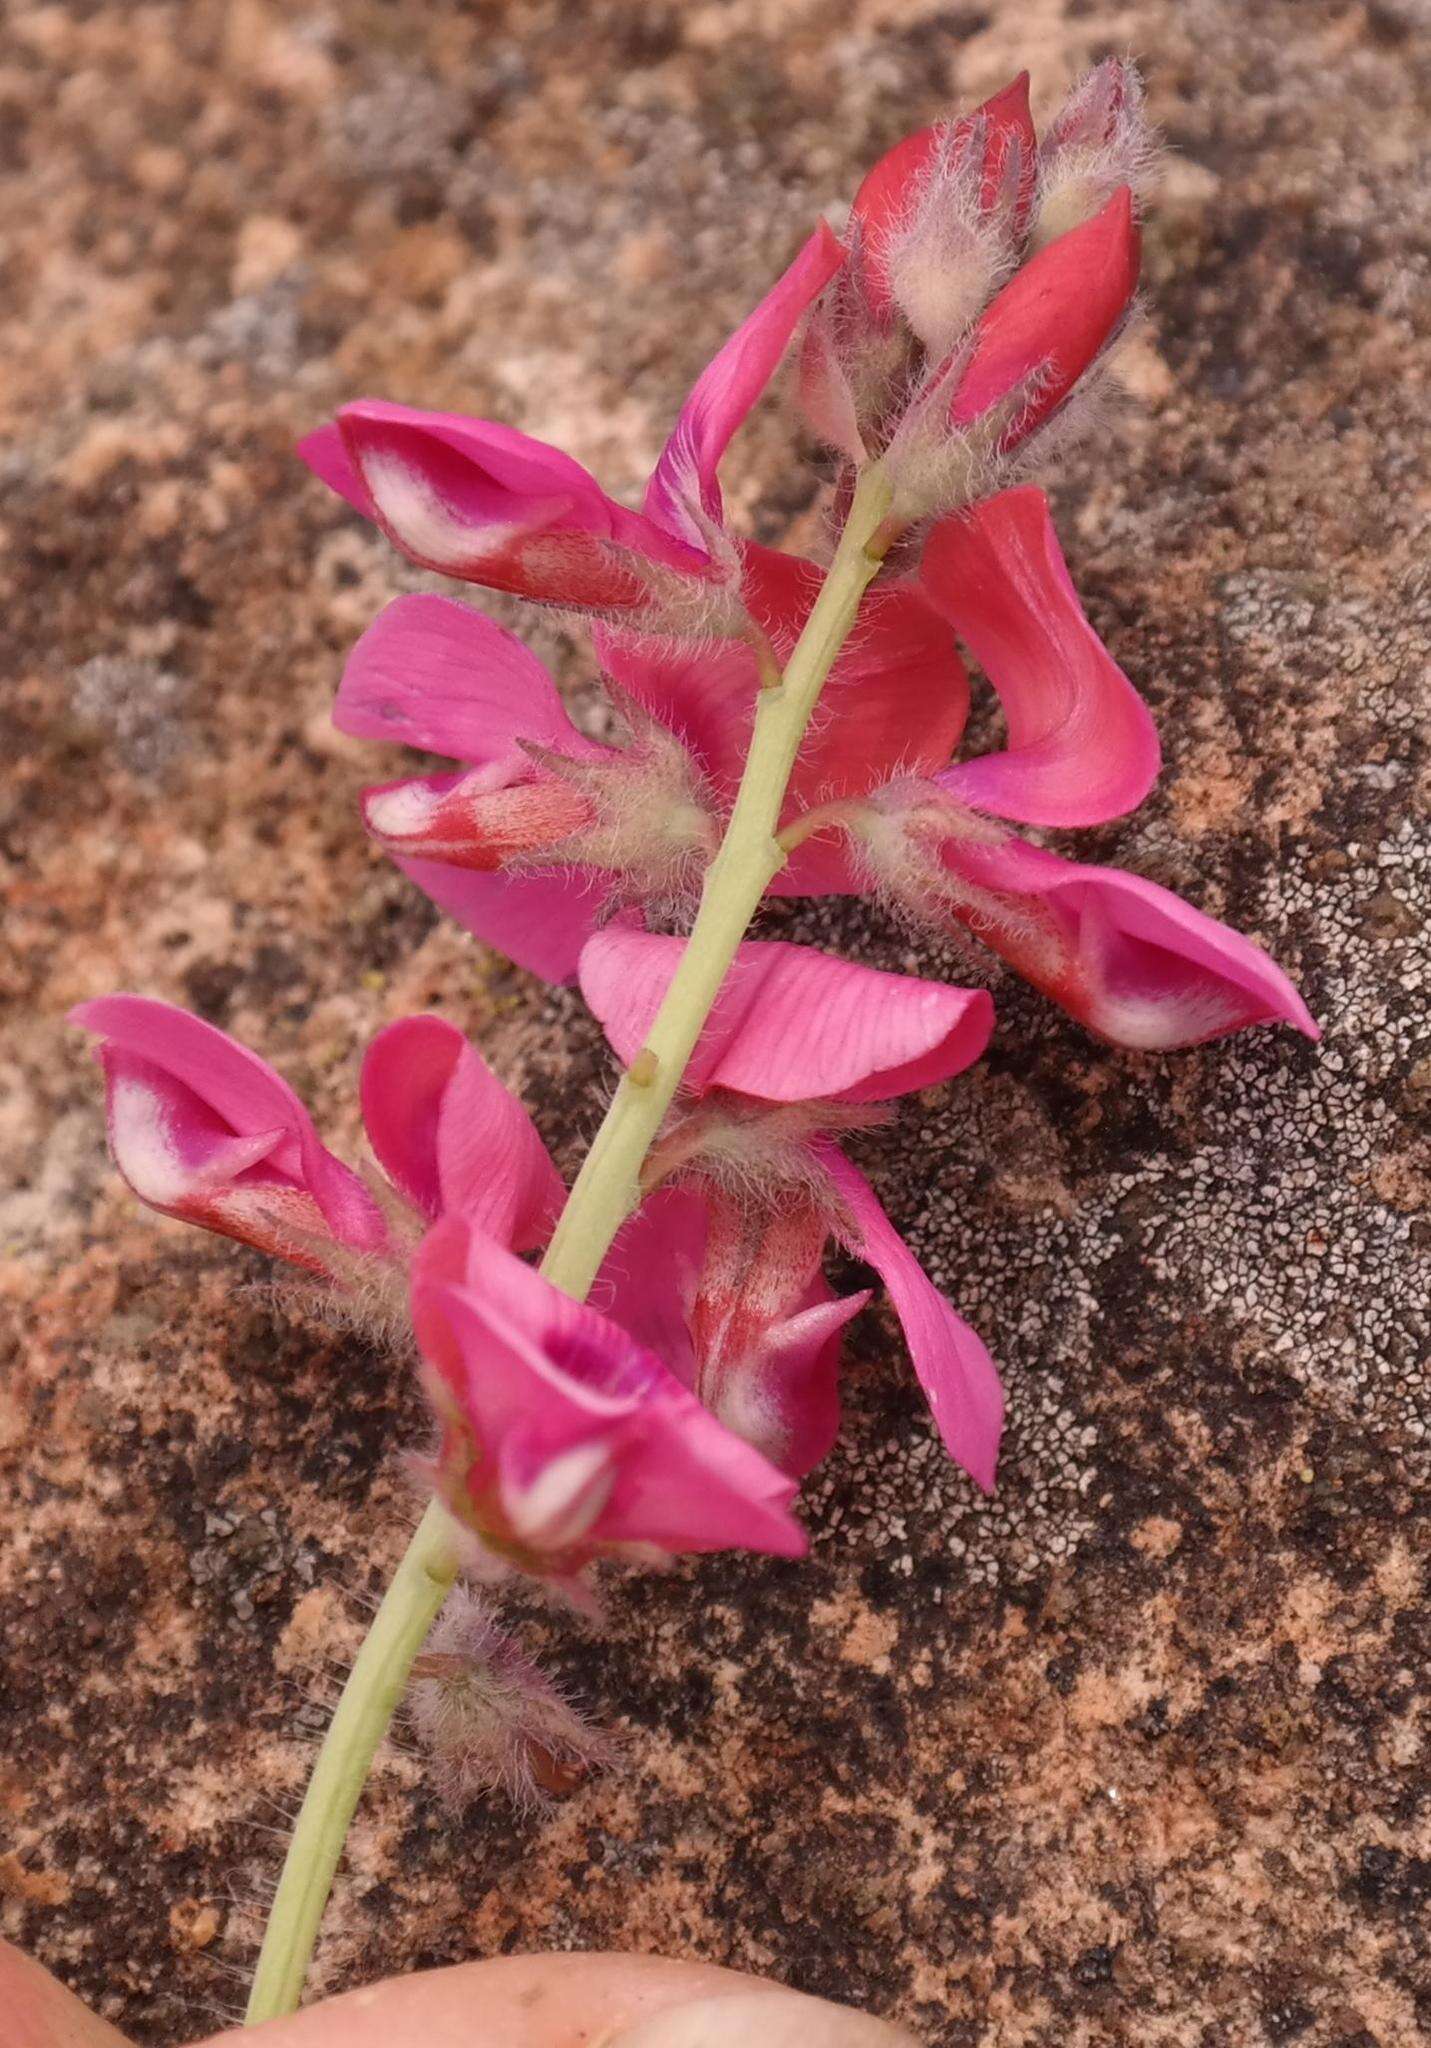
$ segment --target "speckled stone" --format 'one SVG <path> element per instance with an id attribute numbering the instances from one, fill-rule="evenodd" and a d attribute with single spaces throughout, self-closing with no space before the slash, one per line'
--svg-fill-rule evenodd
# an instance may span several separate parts
<path id="1" fill-rule="evenodd" d="M 59 1021 L 70 1002 L 121 985 L 185 1001 L 273 1057 L 352 1157 L 359 1050 L 384 1020 L 431 1005 L 469 1026 L 570 1165 L 595 1119 L 605 1067 L 588 1019 L 454 932 L 361 839 L 355 793 L 397 761 L 332 734 L 326 716 L 344 647 L 411 574 L 291 460 L 294 436 L 358 392 L 500 415 L 570 447 L 620 493 L 636 489 L 686 383 L 814 219 L 897 134 L 1029 64 L 1040 106 L 1089 58 L 1134 47 L 1174 154 L 1147 251 L 1149 322 L 1127 369 L 1136 404 L 1072 460 L 1055 493 L 1069 557 L 1094 619 L 1157 713 L 1168 759 L 1159 792 L 1126 827 L 1066 842 L 1174 885 L 1272 946 L 1328 1028 L 1321 1049 L 1273 1032 L 1166 1059 L 1108 1052 L 1011 983 L 989 1059 L 867 1142 L 899 1221 L 1005 1365 L 1012 1421 L 998 1498 L 986 1504 L 940 1456 L 889 1322 L 867 1316 L 852 1348 L 846 1433 L 809 1493 L 815 1555 L 800 1567 L 729 1558 L 614 1583 L 604 1632 L 531 1607 L 527 1641 L 621 1737 L 626 1764 L 543 1816 L 447 1811 L 409 1748 L 384 1753 L 323 1934 L 319 1984 L 520 1947 L 627 1945 L 731 1963 L 903 2018 L 937 2048 L 1402 2048 L 1430 2034 L 1426 1595 L 1426 1119 L 1423 712 L 1429 613 L 1415 460 L 1424 403 L 1426 14 L 1420 0 L 731 0 L 725 4 L 11 0 L 0 26 L 0 607 L 9 657 L 4 697 L 0 1360 L 0 1924 L 145 2043 L 184 2041 L 232 2009 L 327 1697 L 417 1508 L 401 1459 L 425 1432 L 409 1369 L 271 1288 L 260 1260 L 143 1214 L 105 1165 L 95 1077 Z M 815 545 L 821 513 L 787 414 L 766 406 L 731 463 L 732 509 L 761 538 Z M 975 972 L 845 905 L 787 910 L 785 927 L 893 965 Z M 531 637 L 576 691 L 592 674 L 581 638 L 539 619 Z"/>

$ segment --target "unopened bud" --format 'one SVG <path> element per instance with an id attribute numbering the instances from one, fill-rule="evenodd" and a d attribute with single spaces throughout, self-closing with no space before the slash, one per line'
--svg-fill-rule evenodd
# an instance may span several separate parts
<path id="1" fill-rule="evenodd" d="M 1075 86 L 1044 136 L 1039 155 L 1038 189 L 1031 232 L 1031 247 L 1039 249 L 1096 215 L 1120 186 L 1127 186 L 1137 201 L 1142 201 L 1157 169 L 1158 139 L 1145 114 L 1142 82 L 1135 68 L 1119 59 L 1107 59 L 1088 72 Z"/>
<path id="2" fill-rule="evenodd" d="M 464 775 L 407 780 L 367 789 L 362 796 L 363 819 L 369 833 L 390 853 L 480 872 L 495 871 L 518 859 L 547 853 L 595 822 L 595 808 L 580 793 L 558 778 L 527 781 L 493 790 L 487 770 L 478 769 Z"/>
<path id="3" fill-rule="evenodd" d="M 932 360 L 942 359 L 1011 268 L 1023 233 L 1034 185 L 1035 143 L 1028 107 L 1027 74 L 972 116 L 941 133 L 939 146 L 923 173 L 917 197 L 905 223 L 889 233 L 884 266 L 895 302 Z"/>
<path id="4" fill-rule="evenodd" d="M 621 899 L 683 905 L 716 844 L 717 828 L 695 766 L 679 739 L 625 700 L 621 706 L 633 736 L 626 747 L 595 749 L 576 758 L 530 742 L 521 746 L 526 760 L 519 779 L 494 788 L 490 767 L 460 775 L 409 780 L 372 789 L 364 794 L 364 821 L 370 833 L 393 855 L 480 872 L 530 872 L 553 867 L 589 868 L 611 878 Z"/>
<path id="5" fill-rule="evenodd" d="M 414 1667 L 407 1705 L 411 1723 L 438 1770 L 444 1794 L 459 1807 L 493 1791 L 503 1791 L 519 1808 L 530 1809 L 548 1797 L 569 1795 L 593 1771 L 611 1766 L 615 1745 L 588 1722 L 499 1625 L 490 1606 L 465 1588 L 453 1592 Z"/>

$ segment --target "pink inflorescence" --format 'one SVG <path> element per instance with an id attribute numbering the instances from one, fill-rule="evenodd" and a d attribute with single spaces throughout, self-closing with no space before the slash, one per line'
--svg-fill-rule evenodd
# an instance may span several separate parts
<path id="1" fill-rule="evenodd" d="M 1160 746 L 1147 708 L 1084 616 L 1033 471 L 1080 431 L 1137 302 L 1141 206 L 1154 152 L 1135 72 L 1109 60 L 1081 81 L 1039 139 L 1022 77 L 969 114 L 919 130 L 869 171 L 838 234 L 823 222 L 695 384 L 634 512 L 568 456 L 507 425 L 363 399 L 301 444 L 311 468 L 421 568 L 588 618 L 618 735 L 599 742 L 578 729 L 537 658 L 490 618 L 447 596 L 402 596 L 362 636 L 344 669 L 334 719 L 350 735 L 412 746 L 453 765 L 366 790 L 365 829 L 440 906 L 528 970 L 579 986 L 623 1063 L 635 1061 L 680 957 L 688 918 L 732 810 L 761 693 L 777 681 L 825 582 L 818 564 L 743 539 L 726 520 L 719 461 L 797 334 L 801 406 L 835 458 L 837 504 L 876 460 L 890 486 L 883 569 L 871 584 L 788 785 L 776 893 L 875 895 L 937 931 L 968 935 L 1114 1046 L 1164 1051 L 1272 1020 L 1318 1035 L 1304 1002 L 1267 953 L 1148 878 L 1063 857 L 1014 830 L 1093 827 L 1134 811 L 1157 779 Z M 869 1292 L 836 1293 L 824 1274 L 830 1247 L 855 1255 L 883 1282 L 944 1445 L 982 1488 L 993 1485 L 1004 1399 L 990 1354 L 904 1246 L 845 1146 L 905 1094 L 949 1081 L 980 1058 L 994 1024 L 989 993 L 874 970 L 794 945 L 751 940 L 739 952 L 587 1305 L 558 1292 L 529 1262 L 553 1231 L 565 1190 L 528 1116 L 453 1026 L 431 1016 L 390 1024 L 367 1052 L 360 1098 L 377 1171 L 356 1172 L 325 1148 L 294 1092 L 257 1057 L 198 1019 L 139 996 L 108 996 L 73 1013 L 98 1039 L 115 1163 L 150 1206 L 276 1254 L 409 1328 L 439 1430 L 430 1483 L 487 1557 L 573 1591 L 592 1562 L 739 1547 L 792 1557 L 805 1547 L 791 1500 L 837 1436 L 841 1335 Z M 421 1673 L 433 1747 L 463 1752 L 458 1777 L 530 1791 L 534 1756 L 581 1762 L 580 1724 L 485 1635 Z M 1005 743 L 961 759 L 970 688 L 961 644 L 998 695 Z"/>

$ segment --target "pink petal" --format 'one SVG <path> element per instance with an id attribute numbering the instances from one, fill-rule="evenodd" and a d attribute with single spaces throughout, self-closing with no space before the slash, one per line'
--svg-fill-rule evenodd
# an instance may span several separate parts
<path id="1" fill-rule="evenodd" d="M 1025 393 L 1017 413 L 999 439 L 1001 450 L 1017 445 L 1058 408 L 1125 320 L 1137 287 L 1141 245 L 1130 190 L 1121 187 L 1097 215 L 1047 245 L 1022 266 L 985 311 L 975 329 L 972 352 L 957 379 L 949 414 L 955 425 L 968 425 L 1010 394 Z"/>
<path id="2" fill-rule="evenodd" d="M 1315 1041 L 1321 1033 L 1291 981 L 1261 948 L 1149 880 L 1115 869 L 1073 863 L 1012 838 L 997 847 L 950 840 L 944 848 L 944 861 L 959 875 L 1007 899 L 1011 916 L 1003 923 L 981 912 L 970 919 L 979 936 L 1021 974 L 1095 1032 L 1116 1044 L 1152 1051 L 1194 1044 L 1261 1022 L 1286 1021 Z"/>
<path id="3" fill-rule="evenodd" d="M 516 1252 L 530 1251 L 545 1243 L 565 1200 L 565 1189 L 525 1108 L 497 1078 L 456 1027 L 427 1014 L 393 1023 L 374 1039 L 364 1061 L 361 1084 L 363 1114 L 372 1148 L 389 1178 L 430 1221 L 448 1213 L 461 1215 Z"/>
<path id="4" fill-rule="evenodd" d="M 606 887 L 583 875 L 514 876 L 461 869 L 433 861 L 401 857 L 395 862 L 430 899 L 479 939 L 533 974 L 553 983 L 574 981 L 581 950 L 602 917 L 608 893 Z"/>
<path id="5" fill-rule="evenodd" d="M 373 515 L 389 538 L 422 567 L 538 600 L 620 612 L 648 604 L 647 562 L 698 579 L 711 574 L 709 558 L 607 497 L 587 471 L 560 451 L 517 431 L 495 423 L 367 400 L 343 408 L 337 423 L 352 470 L 371 500 Z"/>
<path id="6" fill-rule="evenodd" d="M 708 1226 L 708 1204 L 699 1189 L 670 1183 L 646 1197 L 617 1234 L 591 1295 L 592 1303 L 648 1349 L 655 1352 L 686 1389 L 694 1391 L 696 1374 L 689 1319 L 700 1277 Z"/>
<path id="7" fill-rule="evenodd" d="M 957 629 L 999 693 L 1008 724 L 1008 748 L 965 762 L 944 779 L 951 792 L 973 808 L 1046 826 L 1093 825 L 1132 811 L 1152 787 L 1160 767 L 1159 739 L 1145 705 L 1092 629 L 1077 599 L 1041 490 L 1027 486 L 1002 493 L 939 525 L 926 543 L 921 579 L 930 601 Z"/>
<path id="8" fill-rule="evenodd" d="M 985 990 L 964 990 L 858 966 L 807 948 L 776 942 L 745 942 L 719 996 L 685 1077 L 685 1087 L 698 1092 L 719 1086 L 769 1101 L 829 1100 L 851 1102 L 885 1099 L 948 1079 L 981 1055 L 992 1029 L 993 1003 Z M 614 924 L 590 939 L 579 961 L 582 992 L 620 1058 L 627 1063 L 641 1050 L 686 942 Z"/>
<path id="9" fill-rule="evenodd" d="M 331 421 L 300 440 L 295 451 L 317 477 L 363 516 L 376 523 L 377 513 L 371 495 L 345 449 L 339 427 Z"/>
<path id="10" fill-rule="evenodd" d="M 821 1144 L 817 1149 L 843 1203 L 849 1223 L 843 1237 L 852 1253 L 868 1262 L 880 1274 L 903 1329 L 910 1356 L 947 1450 L 985 1492 L 992 1492 L 1005 1404 L 997 1371 L 983 1343 L 933 1285 L 889 1221 L 868 1181 L 831 1145 Z"/>
<path id="11" fill-rule="evenodd" d="M 787 817 L 841 795 L 864 792 L 902 773 L 927 773 L 946 764 L 963 729 L 968 707 L 968 683 L 949 628 L 915 586 L 876 586 L 862 606 L 858 624 L 830 678 L 791 782 Z M 753 650 L 741 641 L 727 640 L 693 647 L 679 642 L 598 630 L 597 648 L 608 671 L 634 699 L 681 738 L 698 759 L 719 798 L 732 799 L 744 764 L 760 682 Z M 824 579 L 816 565 L 751 543 L 743 547 L 743 599 L 782 661 L 788 659 Z"/>
<path id="12" fill-rule="evenodd" d="M 436 595 L 407 595 L 389 604 L 356 644 L 346 664 L 333 715 L 339 729 L 362 738 L 396 742 L 478 765 L 507 760 L 517 752 L 517 741 L 527 740 L 572 754 L 597 750 L 577 732 L 546 669 L 515 635 L 463 604 Z"/>
<path id="13" fill-rule="evenodd" d="M 225 1033 L 167 1002 L 120 994 L 81 1004 L 69 1013 L 69 1021 L 98 1035 L 105 1074 L 111 1145 L 120 1171 L 137 1194 L 153 1206 L 293 1258 L 293 1230 L 327 1232 L 350 1249 L 374 1252 L 388 1242 L 381 1211 L 359 1178 L 322 1145 L 306 1109 L 278 1073 Z M 266 1230 L 261 1213 L 281 1213 L 285 1227 Z M 308 1206 L 285 1199 L 296 1191 Z"/>
<path id="14" fill-rule="evenodd" d="M 868 459 L 856 398 L 837 343 L 838 329 L 836 311 L 833 307 L 827 312 L 819 308 L 807 325 L 800 348 L 798 367 L 799 404 L 804 418 L 817 437 L 858 465 Z"/>
<path id="15" fill-rule="evenodd" d="M 776 1418 L 778 1448 L 766 1452 L 782 1471 L 800 1479 L 821 1464 L 838 1439 L 841 1417 L 838 1388 L 845 1327 L 871 1301 L 871 1290 L 865 1289 L 837 1297 L 821 1274 L 812 1278 L 802 1306 L 769 1326 L 764 1335 L 760 1367 L 760 1398 Z"/>
<path id="16" fill-rule="evenodd" d="M 846 260 L 844 248 L 823 220 L 783 275 L 721 349 L 697 381 L 685 403 L 648 486 L 643 509 L 650 518 L 704 552 L 707 542 L 700 521 L 692 517 L 689 504 L 697 504 L 713 524 L 721 525 L 724 511 L 716 471 L 728 444 L 771 379 L 803 314 Z"/>
<path id="17" fill-rule="evenodd" d="M 595 1310 L 575 1302 L 473 1226 L 451 1218 L 431 1232 L 414 1261 L 413 1312 L 419 1343 L 439 1386 L 439 1411 L 460 1417 L 468 1464 L 462 1493 L 448 1502 L 483 1527 L 483 1512 L 506 1517 L 508 1527 L 483 1528 L 488 1535 L 529 1537 L 533 1526 L 555 1527 L 568 1554 L 548 1561 L 553 1570 L 575 1570 L 604 1547 L 645 1543 L 673 1552 L 740 1547 L 798 1556 L 805 1547 L 805 1536 L 787 1512 L 794 1485 L 704 1411 L 656 1358 Z M 523 1526 L 511 1528 L 514 1484 L 525 1497 Z M 451 1477 L 450 1445 L 440 1467 Z"/>
<path id="18" fill-rule="evenodd" d="M 839 1427 L 838 1373 L 843 1327 L 868 1300 L 867 1291 L 837 1301 L 825 1280 L 821 1264 L 830 1226 L 821 1204 L 794 1196 L 776 1205 L 743 1199 L 713 1187 L 707 1196 L 709 1223 L 692 1316 L 698 1395 L 704 1405 L 783 1470 L 798 1478 L 818 1464 L 833 1446 Z"/>
<path id="19" fill-rule="evenodd" d="M 919 197 L 940 154 L 945 132 L 940 124 L 932 124 L 901 139 L 868 171 L 851 204 L 851 220 L 859 224 L 860 277 L 866 302 L 876 317 L 889 324 L 896 316 L 886 261 L 887 246 L 906 226 L 917 209 Z"/>

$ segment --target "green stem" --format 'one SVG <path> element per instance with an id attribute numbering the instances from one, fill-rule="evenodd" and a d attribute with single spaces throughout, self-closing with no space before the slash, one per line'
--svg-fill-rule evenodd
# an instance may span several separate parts
<path id="1" fill-rule="evenodd" d="M 746 765 L 721 847 L 707 872 L 697 918 L 641 1054 L 623 1078 L 571 1191 L 542 1265 L 543 1274 L 575 1298 L 584 1298 L 620 1225 L 639 1200 L 641 1165 L 668 1110 L 722 983 L 765 891 L 788 857 L 776 837 L 793 767 L 824 684 L 852 625 L 862 597 L 881 562 L 869 545 L 888 512 L 892 493 L 878 468 L 866 471 L 858 486 L 836 556 L 779 685 L 760 691 Z"/>
<path id="2" fill-rule="evenodd" d="M 321 1919 L 356 1805 L 374 1758 L 404 1692 L 413 1663 L 455 1579 L 458 1561 L 447 1514 L 435 1500 L 428 1508 L 388 1588 L 352 1668 L 321 1749 L 300 1810 L 270 1914 L 246 2014 L 248 2026 L 291 2012 L 297 2008 Z"/>
<path id="3" fill-rule="evenodd" d="M 721 847 L 707 872 L 697 918 L 643 1050 L 623 1077 L 566 1205 L 540 1270 L 575 1299 L 584 1299 L 621 1224 L 640 1199 L 640 1172 L 735 954 L 766 890 L 788 855 L 776 837 L 792 771 L 820 694 L 882 557 L 881 528 L 890 510 L 891 490 L 877 466 L 861 477 L 834 560 L 782 677 L 760 689 L 744 773 Z M 445 1512 L 430 1507 L 394 1577 L 347 1681 L 301 1809 L 267 1927 L 247 2015 L 249 2025 L 295 2010 L 349 1824 L 368 1771 L 402 1695 L 414 1660 L 455 1578 L 457 1565 Z"/>

